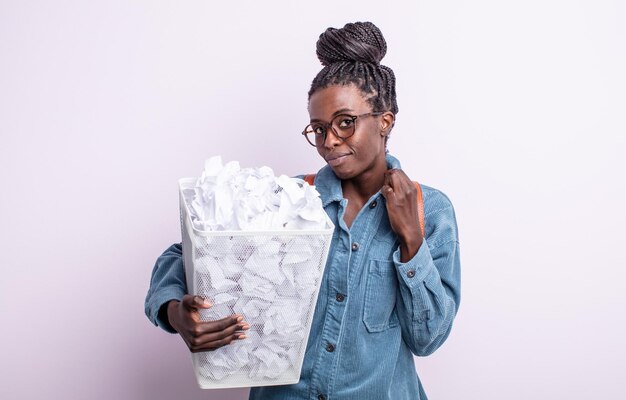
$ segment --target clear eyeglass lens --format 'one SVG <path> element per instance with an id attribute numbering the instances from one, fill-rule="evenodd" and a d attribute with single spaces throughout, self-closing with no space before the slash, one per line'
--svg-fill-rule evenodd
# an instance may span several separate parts
<path id="1" fill-rule="evenodd" d="M 332 121 L 332 126 L 337 135 L 342 138 L 348 138 L 354 134 L 355 126 L 355 117 L 348 115 L 337 115 Z"/>
<path id="2" fill-rule="evenodd" d="M 315 129 L 315 128 L 317 128 L 312 125 L 308 125 L 305 130 L 305 134 L 307 139 L 311 144 L 315 146 L 318 142 L 322 142 L 324 138 L 324 134 L 323 133 L 319 134 L 316 134 Z M 317 126 L 318 132 L 323 132 L 323 129 L 320 130 Z"/>
<path id="3" fill-rule="evenodd" d="M 319 146 L 323 145 L 327 132 L 331 127 L 336 136 L 342 139 L 346 139 L 353 135 L 355 131 L 355 118 L 350 115 L 345 115 L 341 114 L 336 116 L 329 125 L 322 123 L 316 123 L 308 125 L 305 130 L 306 137 L 310 143 Z"/>

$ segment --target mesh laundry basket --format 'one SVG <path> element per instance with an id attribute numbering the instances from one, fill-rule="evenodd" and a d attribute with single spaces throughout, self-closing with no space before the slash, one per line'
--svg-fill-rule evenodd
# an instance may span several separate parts
<path id="1" fill-rule="evenodd" d="M 227 388 L 289 384 L 298 382 L 314 310 L 334 228 L 327 216 L 326 228 L 322 230 L 226 231 L 200 231 L 193 226 L 182 190 L 194 187 L 196 179 L 189 178 L 179 180 L 183 245 L 183 257 L 189 293 L 201 295 L 213 302 L 212 308 L 200 312 L 201 320 L 216 320 L 238 312 L 251 327 L 246 333 L 247 338 L 212 351 L 192 354 L 193 366 L 200 388 Z"/>

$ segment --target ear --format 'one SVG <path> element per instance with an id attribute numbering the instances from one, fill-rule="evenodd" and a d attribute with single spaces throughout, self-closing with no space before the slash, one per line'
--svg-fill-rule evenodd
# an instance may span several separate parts
<path id="1" fill-rule="evenodd" d="M 380 119 L 381 123 L 381 136 L 388 136 L 395 122 L 395 116 L 392 112 L 388 111 L 382 114 Z"/>

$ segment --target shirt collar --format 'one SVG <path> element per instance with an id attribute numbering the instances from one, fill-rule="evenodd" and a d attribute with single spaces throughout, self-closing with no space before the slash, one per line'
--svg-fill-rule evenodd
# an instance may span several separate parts
<path id="1" fill-rule="evenodd" d="M 317 191 L 319 192 L 324 206 L 325 207 L 330 203 L 334 201 L 341 201 L 343 197 L 341 181 L 327 164 L 318 172 L 315 182 Z M 396 158 L 387 153 L 386 158 L 388 169 L 400 169 L 401 167 L 400 163 Z"/>

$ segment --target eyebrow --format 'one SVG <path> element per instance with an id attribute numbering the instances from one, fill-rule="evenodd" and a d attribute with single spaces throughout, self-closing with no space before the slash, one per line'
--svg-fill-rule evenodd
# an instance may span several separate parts
<path id="1" fill-rule="evenodd" d="M 355 111 L 349 108 L 343 108 L 336 111 L 332 114 L 331 119 L 338 115 L 349 112 L 353 112 Z M 315 119 L 311 119 L 310 122 L 325 122 L 320 119 L 314 118 Z"/>

